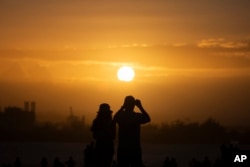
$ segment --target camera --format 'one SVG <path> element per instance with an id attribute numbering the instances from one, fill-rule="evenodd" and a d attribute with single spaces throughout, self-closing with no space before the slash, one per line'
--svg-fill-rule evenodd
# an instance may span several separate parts
<path id="1" fill-rule="evenodd" d="M 140 100 L 138 99 L 135 100 L 135 105 L 138 106 L 136 105 L 140 104 Z"/>

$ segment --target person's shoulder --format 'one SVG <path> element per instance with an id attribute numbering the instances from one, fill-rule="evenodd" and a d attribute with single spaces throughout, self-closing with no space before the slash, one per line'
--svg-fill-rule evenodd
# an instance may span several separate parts
<path id="1" fill-rule="evenodd" d="M 122 111 L 117 111 L 114 115 L 114 116 L 118 116 L 122 114 Z"/>
<path id="2" fill-rule="evenodd" d="M 119 111 L 114 114 L 114 119 L 119 119 L 123 113 L 122 111 Z"/>

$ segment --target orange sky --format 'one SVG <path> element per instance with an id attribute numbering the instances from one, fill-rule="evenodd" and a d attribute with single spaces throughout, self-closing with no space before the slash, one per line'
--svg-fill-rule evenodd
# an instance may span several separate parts
<path id="1" fill-rule="evenodd" d="M 198 0 L 190 1 L 181 0 L 173 1 L 156 0 L 132 1 L 99 0 L 87 1 L 77 0 L 73 1 L 65 0 L 58 1 L 54 0 L 25 0 L 21 1 L 15 0 L 10 1 L 2 0 L 0 4 L 0 85 L 0 106 L 15 105 L 21 106 L 24 100 L 36 100 L 38 108 L 38 114 L 42 115 L 51 112 L 61 115 L 69 114 L 69 106 L 73 106 L 76 114 L 85 114 L 91 121 L 100 102 L 109 102 L 115 112 L 119 108 L 125 95 L 132 94 L 141 99 L 152 116 L 155 123 L 177 119 L 196 120 L 204 119 L 211 116 L 226 124 L 246 124 L 250 118 L 249 110 L 250 92 L 249 87 L 250 75 L 250 2 L 246 0 L 239 1 L 233 0 L 224 1 L 208 0 L 202 1 Z M 116 73 L 118 68 L 123 65 L 129 65 L 134 67 L 136 73 L 135 80 L 130 83 L 123 83 L 117 80 Z"/>

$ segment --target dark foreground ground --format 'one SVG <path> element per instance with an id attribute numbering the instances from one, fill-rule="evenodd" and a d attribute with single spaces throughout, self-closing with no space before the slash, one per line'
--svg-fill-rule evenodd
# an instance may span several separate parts
<path id="1" fill-rule="evenodd" d="M 48 161 L 49 165 L 47 166 L 52 167 L 53 163 L 55 157 L 58 157 L 62 162 L 66 162 L 68 160 L 69 156 L 73 157 L 76 163 L 76 167 L 83 167 L 83 152 L 87 144 L 88 143 L 50 143 L 30 142 L 26 143 L 24 142 L 20 143 L 16 142 L 5 142 L 0 144 L 0 164 L 7 163 L 13 163 L 18 156 L 21 159 L 23 166 L 30 167 L 40 166 L 40 162 L 42 157 L 46 157 Z M 162 167 L 166 156 L 170 157 L 170 158 L 174 157 L 177 161 L 178 167 L 188 167 L 191 160 L 194 158 L 201 161 L 207 155 L 212 162 L 217 158 L 220 157 L 220 145 L 212 144 L 176 144 L 173 145 L 169 144 L 143 144 L 143 160 L 146 167 Z M 250 147 L 249 145 L 245 145 L 241 147 L 249 149 Z"/>

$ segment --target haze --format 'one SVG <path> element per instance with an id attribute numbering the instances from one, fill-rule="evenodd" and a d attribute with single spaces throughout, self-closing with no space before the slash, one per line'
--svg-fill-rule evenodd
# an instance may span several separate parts
<path id="1" fill-rule="evenodd" d="M 99 1 L 37 0 L 10 1 L 0 0 L 0 104 L 2 108 L 10 105 L 23 106 L 23 102 L 28 100 L 37 102 L 37 115 L 39 120 L 60 119 L 69 114 L 70 105 L 76 115 L 85 115 L 88 122 L 92 121 L 101 102 L 109 103 L 113 112 L 117 111 L 122 104 L 124 97 L 131 94 L 140 99 L 152 118 L 152 122 L 159 123 L 180 119 L 188 121 L 201 121 L 211 116 L 226 125 L 249 126 L 250 114 L 250 14 L 250 2 L 246 0 L 237 1 L 197 0 L 190 1 L 180 0 L 175 1 L 151 0 L 138 1 L 122 0 L 118 1 L 110 0 Z M 129 83 L 120 82 L 116 77 L 117 69 L 123 65 L 131 65 L 135 70 L 135 79 Z"/>

